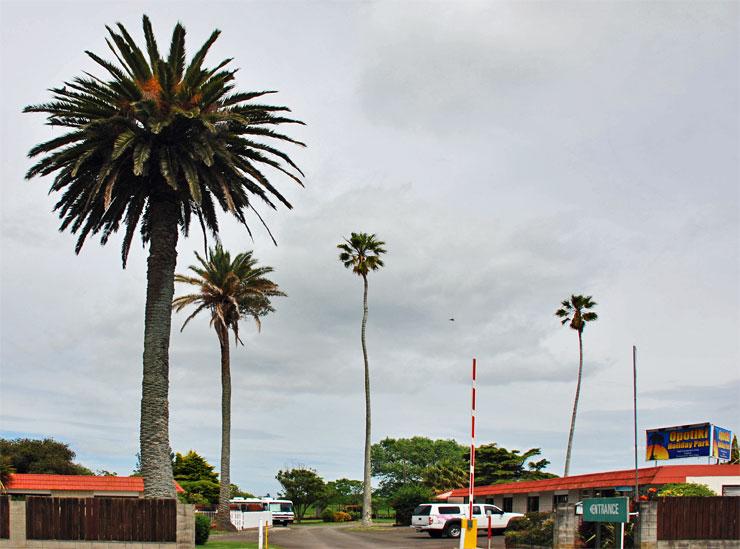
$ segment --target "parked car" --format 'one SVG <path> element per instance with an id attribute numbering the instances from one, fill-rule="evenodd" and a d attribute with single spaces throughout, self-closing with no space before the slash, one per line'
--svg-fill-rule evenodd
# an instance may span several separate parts
<path id="1" fill-rule="evenodd" d="M 461 533 L 461 519 L 468 517 L 469 504 L 431 503 L 426 503 L 418 506 L 414 509 L 411 525 L 418 532 L 426 532 L 433 538 L 447 537 L 458 538 Z M 473 504 L 473 518 L 477 519 L 478 530 L 485 530 L 488 526 L 488 516 L 490 513 L 492 529 L 499 531 L 505 530 L 512 518 L 524 516 L 520 513 L 503 512 L 500 508 L 490 504 Z"/>

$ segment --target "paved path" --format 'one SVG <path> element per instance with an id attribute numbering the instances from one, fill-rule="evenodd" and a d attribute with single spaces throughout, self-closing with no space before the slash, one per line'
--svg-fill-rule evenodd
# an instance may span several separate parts
<path id="1" fill-rule="evenodd" d="M 381 526 L 368 531 L 359 529 L 356 525 L 321 525 L 319 526 L 305 526 L 277 527 L 270 529 L 269 537 L 270 543 L 285 549 L 375 549 L 381 547 L 385 549 L 458 549 L 459 541 L 455 539 L 434 539 L 425 534 L 416 533 L 411 527 L 391 527 Z M 236 535 L 220 536 L 214 539 L 235 541 L 239 540 L 256 541 L 257 533 L 252 531 Z M 492 548 L 499 549 L 504 547 L 504 536 L 496 535 Z M 479 547 L 487 547 L 487 541 L 483 536 L 479 541 Z"/>

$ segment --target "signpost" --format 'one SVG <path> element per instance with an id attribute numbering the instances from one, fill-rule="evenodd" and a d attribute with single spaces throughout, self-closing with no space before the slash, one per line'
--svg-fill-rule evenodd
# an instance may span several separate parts
<path id="1" fill-rule="evenodd" d="M 623 548 L 624 540 L 624 523 L 629 521 L 629 497 L 612 497 L 610 498 L 590 498 L 584 499 L 582 503 L 583 515 L 583 520 L 587 522 L 598 522 L 621 523 L 620 534 L 620 548 Z"/>

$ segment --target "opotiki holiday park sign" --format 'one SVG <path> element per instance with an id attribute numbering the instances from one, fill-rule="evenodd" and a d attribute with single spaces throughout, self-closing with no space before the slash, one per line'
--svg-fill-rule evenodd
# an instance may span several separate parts
<path id="1" fill-rule="evenodd" d="M 589 522 L 608 522 L 613 523 L 628 522 L 629 512 L 629 498 L 625 497 L 614 497 L 610 498 L 587 498 L 582 501 L 583 511 L 583 520 Z"/>
<path id="2" fill-rule="evenodd" d="M 647 431 L 646 461 L 706 456 L 710 456 L 711 442 L 711 423 L 697 424 L 663 428 Z"/>

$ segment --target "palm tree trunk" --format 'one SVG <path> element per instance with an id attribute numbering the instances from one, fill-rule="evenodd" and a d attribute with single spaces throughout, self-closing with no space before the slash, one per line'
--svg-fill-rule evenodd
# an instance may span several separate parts
<path id="1" fill-rule="evenodd" d="M 572 415 L 565 464 L 564 477 L 568 477 L 569 473 L 572 447 L 575 425 L 582 378 L 583 358 L 582 330 L 578 330 L 579 348 L 579 367 L 577 380 L 577 384 Z"/>
<path id="2" fill-rule="evenodd" d="M 231 413 L 231 387 L 230 364 L 230 355 L 228 335 L 228 330 L 222 327 L 217 327 L 217 332 L 220 344 L 221 354 L 222 404 L 221 402 L 222 420 L 221 448 L 220 487 L 216 521 L 219 529 L 237 531 L 230 520 L 229 500 L 230 496 L 230 447 Z"/>
<path id="3" fill-rule="evenodd" d="M 144 496 L 150 498 L 160 497 L 174 498 L 175 494 L 168 429 L 168 384 L 169 362 L 168 356 L 171 322 L 171 310 L 174 291 L 174 272 L 176 267 L 179 211 L 176 202 L 166 195 L 151 197 L 149 205 L 151 222 L 149 254 L 148 259 L 144 338 L 142 392 L 140 425 L 140 446 L 141 470 L 144 480 Z"/>
<path id="4" fill-rule="evenodd" d="M 371 417 L 370 386 L 369 367 L 366 340 L 366 328 L 368 312 L 367 298 L 368 294 L 368 284 L 367 277 L 363 276 L 364 287 L 363 306 L 363 315 L 361 335 L 364 364 L 365 401 L 366 407 L 365 430 L 364 466 L 363 489 L 363 508 L 362 525 L 367 526 L 372 525 L 372 498 L 371 475 Z"/>

